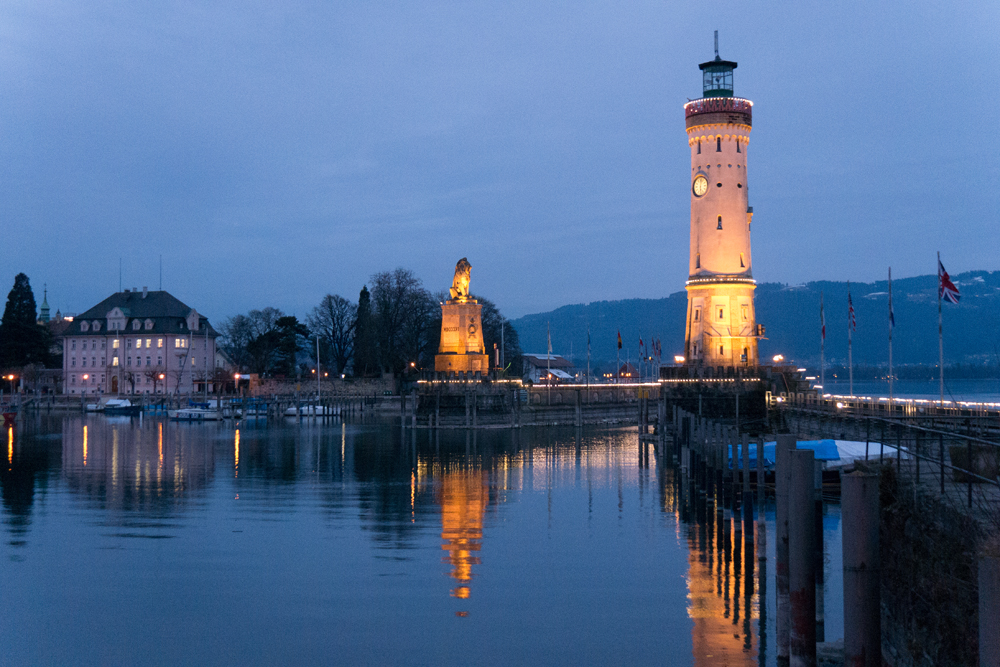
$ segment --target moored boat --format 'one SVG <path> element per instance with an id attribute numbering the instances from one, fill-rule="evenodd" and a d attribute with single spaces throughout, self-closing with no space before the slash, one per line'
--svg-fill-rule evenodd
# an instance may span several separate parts
<path id="1" fill-rule="evenodd" d="M 284 416 L 289 417 L 293 417 L 300 416 L 304 417 L 327 416 L 335 416 L 340 414 L 339 407 L 307 405 L 302 405 L 297 408 L 292 406 L 284 411 Z"/>
<path id="2" fill-rule="evenodd" d="M 219 410 L 202 407 L 188 407 L 175 410 L 168 410 L 168 418 L 175 421 L 217 421 L 222 419 L 222 414 Z"/>
<path id="3" fill-rule="evenodd" d="M 109 415 L 139 415 L 142 411 L 142 406 L 139 404 L 134 404 L 128 399 L 109 399 L 105 404 L 103 410 L 104 414 Z"/>

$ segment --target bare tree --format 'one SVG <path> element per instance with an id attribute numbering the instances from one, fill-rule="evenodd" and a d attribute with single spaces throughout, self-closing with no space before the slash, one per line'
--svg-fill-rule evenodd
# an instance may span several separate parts
<path id="1" fill-rule="evenodd" d="M 372 308 L 376 331 L 377 355 L 383 371 L 400 373 L 410 362 L 419 362 L 428 345 L 428 331 L 436 306 L 427 290 L 423 288 L 421 281 L 410 270 L 398 268 L 394 271 L 374 274 L 371 279 Z"/>
<path id="2" fill-rule="evenodd" d="M 313 335 L 319 337 L 322 358 L 335 364 L 337 375 L 344 372 L 353 355 L 355 326 L 357 313 L 357 305 L 338 295 L 327 294 L 307 317 L 307 324 Z"/>
<path id="3" fill-rule="evenodd" d="M 153 393 L 156 394 L 159 383 L 165 379 L 164 369 L 160 366 L 153 368 L 147 368 L 143 373 L 144 376 L 153 383 Z"/>
<path id="4" fill-rule="evenodd" d="M 271 307 L 258 310 L 252 310 L 246 315 L 238 315 L 226 319 L 218 326 L 221 336 L 220 347 L 233 362 L 237 370 L 243 371 L 247 370 L 262 374 L 268 372 L 274 364 L 279 350 L 280 337 L 278 334 L 280 327 L 278 323 L 285 315 L 281 310 Z"/>

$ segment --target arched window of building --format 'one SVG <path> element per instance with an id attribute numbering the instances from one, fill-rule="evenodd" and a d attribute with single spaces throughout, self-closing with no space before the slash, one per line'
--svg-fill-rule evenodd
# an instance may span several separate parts
<path id="1" fill-rule="evenodd" d="M 701 154 L 701 144 L 700 139 L 697 143 L 697 154 Z"/>
<path id="2" fill-rule="evenodd" d="M 723 229 L 722 224 L 722 217 L 721 214 L 718 218 L 717 230 L 721 230 Z"/>
<path id="3" fill-rule="evenodd" d="M 736 143 L 736 152 L 741 154 L 740 143 L 738 140 Z"/>
<path id="4" fill-rule="evenodd" d="M 720 136 L 718 137 L 717 138 L 717 152 L 721 152 L 721 136 Z"/>

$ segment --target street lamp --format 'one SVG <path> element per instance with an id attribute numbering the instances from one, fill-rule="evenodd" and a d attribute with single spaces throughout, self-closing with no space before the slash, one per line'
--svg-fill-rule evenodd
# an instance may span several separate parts
<path id="1" fill-rule="evenodd" d="M 780 354 L 776 354 L 778 355 L 774 355 L 773 359 L 774 363 L 779 363 L 783 361 L 784 361 L 784 356 Z"/>

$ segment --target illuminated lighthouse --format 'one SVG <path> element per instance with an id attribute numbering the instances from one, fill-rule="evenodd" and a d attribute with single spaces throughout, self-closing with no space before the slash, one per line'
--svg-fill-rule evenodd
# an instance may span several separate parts
<path id="1" fill-rule="evenodd" d="M 686 129 L 691 153 L 691 221 L 689 278 L 686 284 L 688 299 L 685 338 L 685 357 L 688 364 L 714 366 L 756 366 L 758 362 L 758 330 L 755 319 L 750 237 L 752 209 L 748 204 L 747 169 L 748 145 L 752 122 L 752 101 L 733 96 L 733 72 L 738 63 L 722 60 L 718 54 L 718 36 L 716 31 L 715 59 L 698 65 L 703 73 L 703 97 L 685 104 Z"/>

